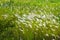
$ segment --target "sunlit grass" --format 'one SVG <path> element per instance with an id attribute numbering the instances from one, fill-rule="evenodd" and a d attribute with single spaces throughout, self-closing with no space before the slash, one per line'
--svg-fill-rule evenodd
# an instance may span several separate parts
<path id="1" fill-rule="evenodd" d="M 19 0 L 21 1 L 17 0 L 18 1 L 14 0 L 4 0 L 6 1 L 2 0 L 0 2 L 0 38 L 1 36 L 0 40 L 59 40 L 60 38 L 60 3 L 56 0 L 57 1 L 52 0 L 54 1 L 50 0 Z"/>

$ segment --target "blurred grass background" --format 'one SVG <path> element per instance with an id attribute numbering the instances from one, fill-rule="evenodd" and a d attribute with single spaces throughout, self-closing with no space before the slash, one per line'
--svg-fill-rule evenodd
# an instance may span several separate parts
<path id="1" fill-rule="evenodd" d="M 60 40 L 60 0 L 0 0 L 0 40 Z"/>

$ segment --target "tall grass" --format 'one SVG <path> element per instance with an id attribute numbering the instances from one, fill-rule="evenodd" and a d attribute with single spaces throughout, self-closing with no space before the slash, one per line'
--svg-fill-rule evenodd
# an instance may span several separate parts
<path id="1" fill-rule="evenodd" d="M 17 0 L 18 1 L 14 0 L 1 0 L 0 3 L 0 40 L 60 40 L 60 5 L 59 1 L 55 0 L 47 0 L 49 1 L 45 0 L 19 0 L 21 1 Z"/>

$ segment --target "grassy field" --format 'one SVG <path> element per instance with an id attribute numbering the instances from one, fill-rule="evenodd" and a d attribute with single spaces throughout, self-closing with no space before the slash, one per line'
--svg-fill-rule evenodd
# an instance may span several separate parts
<path id="1" fill-rule="evenodd" d="M 0 40 L 60 40 L 60 0 L 0 0 Z"/>

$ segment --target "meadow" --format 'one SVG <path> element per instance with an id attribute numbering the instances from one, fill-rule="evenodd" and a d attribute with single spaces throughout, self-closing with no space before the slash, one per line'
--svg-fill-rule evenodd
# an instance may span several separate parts
<path id="1" fill-rule="evenodd" d="M 60 40 L 60 2 L 59 4 L 60 0 L 1 0 L 0 3 L 0 40 Z"/>

